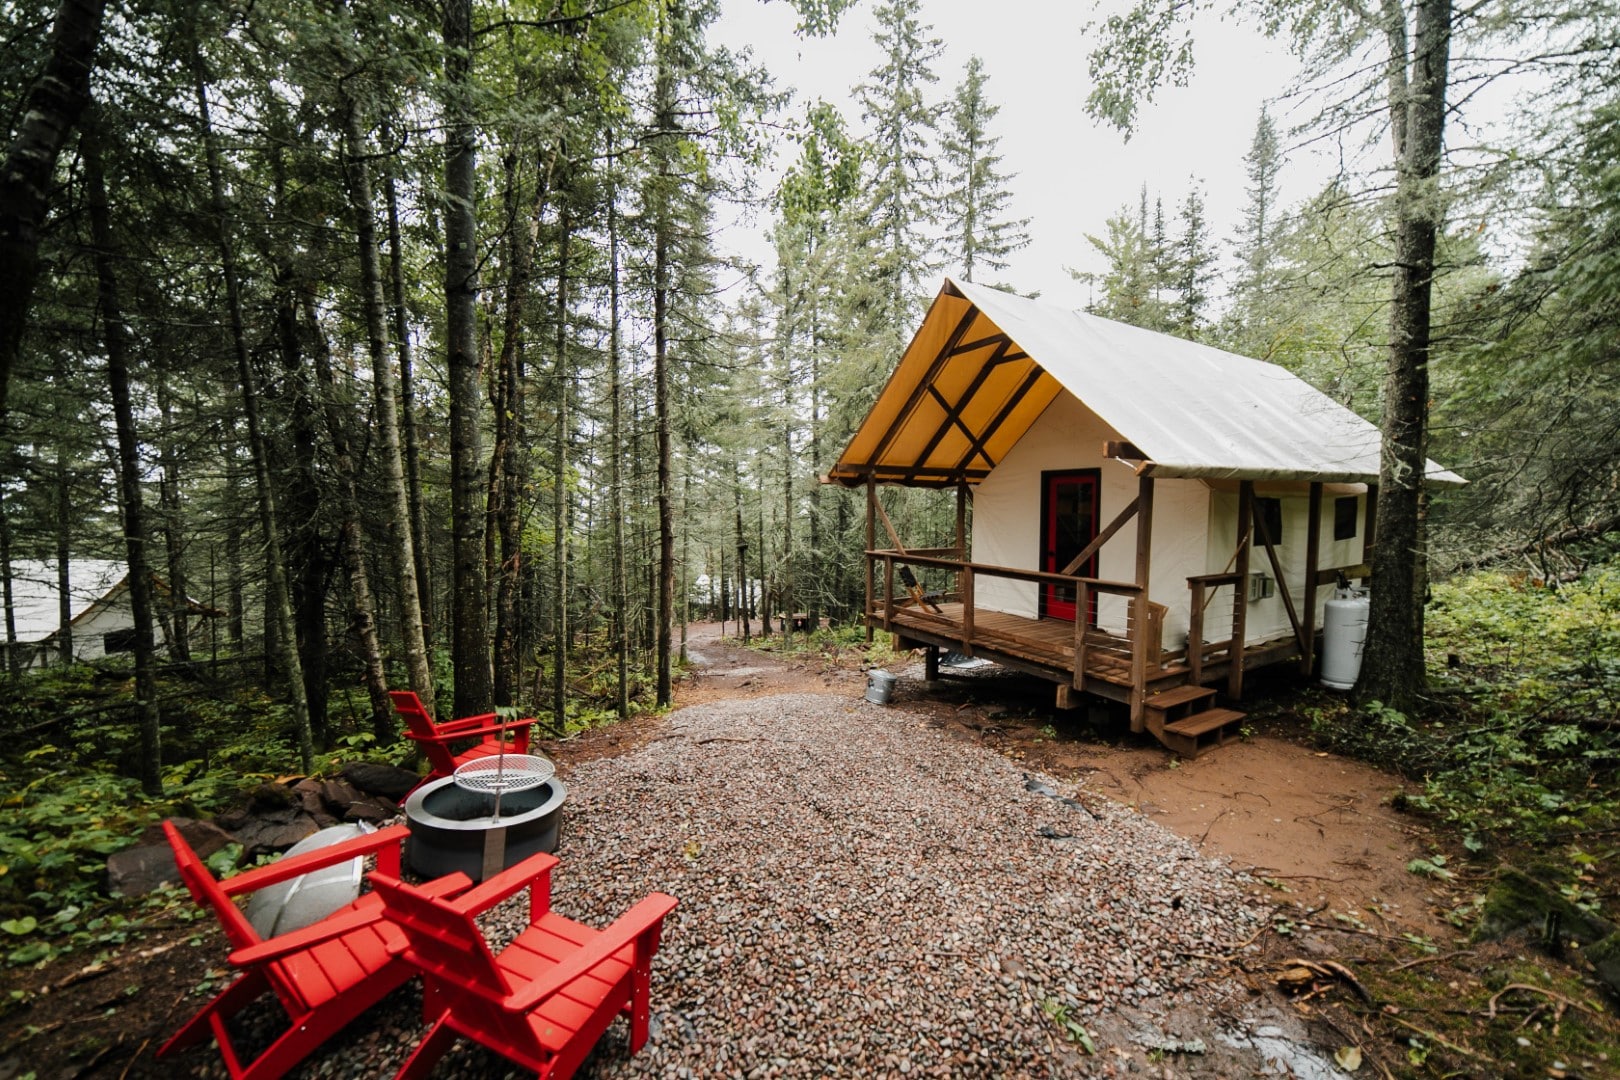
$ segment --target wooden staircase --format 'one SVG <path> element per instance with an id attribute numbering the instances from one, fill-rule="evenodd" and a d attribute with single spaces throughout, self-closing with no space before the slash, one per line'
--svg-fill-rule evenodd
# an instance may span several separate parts
<path id="1" fill-rule="evenodd" d="M 1164 745 L 1182 757 L 1190 759 L 1237 736 L 1245 713 L 1230 709 L 1214 707 L 1215 690 L 1188 684 L 1150 696 L 1145 703 L 1145 719 L 1148 730 Z"/>

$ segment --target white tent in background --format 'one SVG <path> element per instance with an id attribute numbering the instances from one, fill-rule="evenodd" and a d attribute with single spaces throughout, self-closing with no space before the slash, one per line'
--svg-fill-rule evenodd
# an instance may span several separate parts
<path id="1" fill-rule="evenodd" d="M 88 662 L 112 654 L 132 652 L 134 642 L 134 620 L 129 598 L 126 564 L 118 560 L 84 559 L 69 562 L 68 597 L 73 659 Z M 4 621 L 0 619 L 0 656 L 16 648 L 22 667 L 43 667 L 59 662 L 61 613 L 58 566 L 54 561 L 12 560 L 10 584 L 15 641 L 9 635 Z M 194 601 L 186 602 L 192 615 L 213 616 L 219 613 Z M 153 583 L 160 597 L 168 593 L 168 587 L 154 576 Z M 158 651 L 165 650 L 162 630 L 156 630 Z"/>

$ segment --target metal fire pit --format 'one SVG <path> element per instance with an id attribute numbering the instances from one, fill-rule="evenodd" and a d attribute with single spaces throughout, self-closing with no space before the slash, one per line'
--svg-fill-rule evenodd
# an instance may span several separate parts
<path id="1" fill-rule="evenodd" d="M 479 778 L 483 770 L 475 770 L 472 782 L 464 785 L 453 775 L 418 788 L 407 800 L 405 810 L 410 833 L 405 856 L 412 870 L 428 879 L 459 871 L 480 882 L 536 852 L 554 853 L 558 846 L 566 787 L 555 776 L 529 783 L 541 769 L 528 764 L 514 769 L 511 759 L 498 771 L 491 758 L 487 777 Z"/>

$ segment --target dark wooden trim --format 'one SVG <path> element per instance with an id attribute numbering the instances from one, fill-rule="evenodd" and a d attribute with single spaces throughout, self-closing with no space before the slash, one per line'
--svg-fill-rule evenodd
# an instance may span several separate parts
<path id="1" fill-rule="evenodd" d="M 1232 628 L 1227 693 L 1234 700 L 1241 700 L 1244 666 L 1243 660 L 1246 633 L 1247 593 L 1252 535 L 1253 481 L 1244 480 L 1239 483 L 1237 528 L 1238 540 L 1236 555 Z"/>
<path id="2" fill-rule="evenodd" d="M 1101 470 L 1096 468 L 1042 470 L 1040 474 L 1039 521 L 1037 564 L 1046 573 L 1075 577 L 1079 567 L 1046 570 L 1047 542 L 1052 522 L 1048 493 L 1053 479 L 1064 477 L 1085 477 L 1091 479 L 1094 504 L 1093 526 L 1100 517 L 1102 488 Z M 1037 613 L 1040 618 L 1059 618 L 1048 611 L 1047 586 L 1042 586 L 1037 593 Z M 1095 535 L 1085 550 L 1094 554 L 1100 544 L 1095 544 Z M 1077 622 L 1089 620 L 1077 608 L 1075 617 Z"/>
<path id="3" fill-rule="evenodd" d="M 1306 651 L 1303 628 L 1284 575 L 1279 557 L 1264 518 L 1251 507 L 1251 515 L 1263 545 L 1276 581 L 1278 590 L 1285 607 L 1285 611 L 1302 654 Z M 1278 518 L 1282 520 L 1282 500 L 1278 499 Z M 1251 487 L 1251 504 L 1254 498 Z"/>
<path id="4" fill-rule="evenodd" d="M 998 331 L 994 334 L 966 343 L 959 343 L 951 349 L 949 354 L 952 358 L 994 345 L 999 345 L 997 353 L 1004 353 L 1007 347 L 1011 345 L 1011 340 L 1004 332 Z"/>
<path id="5" fill-rule="evenodd" d="M 1148 632 L 1151 625 L 1149 596 L 1154 498 L 1154 478 L 1143 475 L 1138 482 L 1135 580 L 1139 590 L 1132 602 L 1134 627 L 1132 634 L 1130 724 L 1133 733 L 1144 729 L 1147 673 L 1147 660 L 1149 652 Z"/>
<path id="6" fill-rule="evenodd" d="M 1126 522 L 1136 515 L 1140 505 L 1140 494 L 1118 514 L 1115 519 L 1094 538 L 1086 548 L 1073 559 L 1069 565 L 1063 568 L 1060 572 L 1066 574 L 1074 574 L 1084 565 L 1121 529 Z"/>
<path id="7" fill-rule="evenodd" d="M 1103 457 L 1136 461 L 1145 461 L 1148 457 L 1142 450 L 1129 441 L 1119 440 L 1106 440 L 1103 444 Z"/>
<path id="8" fill-rule="evenodd" d="M 917 456 L 916 465 L 920 468 L 938 446 L 953 423 L 962 433 L 971 447 L 974 443 L 976 436 L 961 419 L 962 413 L 992 372 L 992 365 L 988 364 L 980 368 L 955 404 L 949 403 L 938 389 L 932 385 L 928 386 L 929 393 L 945 413 L 944 420 L 933 436 Z M 1002 334 L 995 356 L 1001 356 L 1012 342 Z"/>
<path id="9" fill-rule="evenodd" d="M 979 455 L 993 470 L 996 464 L 984 448 L 1046 372 L 1036 364 L 996 415 L 959 461 L 958 471 L 965 474 L 968 462 Z"/>
<path id="10" fill-rule="evenodd" d="M 1306 573 L 1303 601 L 1304 633 L 1302 643 L 1303 652 L 1299 669 L 1303 677 L 1309 677 L 1314 668 L 1318 579 L 1321 537 L 1321 518 L 1323 503 L 1323 483 L 1314 481 L 1310 486 L 1308 508 L 1309 519 L 1306 552 Z"/>
<path id="11" fill-rule="evenodd" d="M 970 303 L 944 345 L 931 363 L 927 371 L 914 388 L 903 406 L 897 413 L 889 428 L 880 439 L 871 456 L 874 462 L 880 461 L 900 431 L 906 424 L 922 400 L 926 392 L 951 358 L 952 351 L 971 327 L 980 312 Z"/>

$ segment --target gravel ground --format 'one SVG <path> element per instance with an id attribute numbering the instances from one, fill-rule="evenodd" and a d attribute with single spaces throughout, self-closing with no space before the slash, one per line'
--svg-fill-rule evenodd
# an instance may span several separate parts
<path id="1" fill-rule="evenodd" d="M 1056 784 L 978 746 L 948 739 L 914 715 L 832 695 L 790 694 L 693 706 L 674 712 L 663 735 L 629 755 L 586 762 L 572 769 L 553 902 L 558 911 L 600 927 L 653 889 L 678 897 L 653 969 L 654 1037 L 637 1057 L 628 1057 L 624 1022 L 616 1022 L 580 1075 L 596 1077 L 933 1076 L 1121 1075 L 1151 1066 L 1154 1075 L 1258 1075 L 1297 1048 L 1271 1018 L 1249 1016 L 1248 994 L 1225 979 L 1215 958 L 1254 936 L 1262 918 L 1230 871 L 1138 814 L 1100 798 L 1064 799 Z M 307 1068 L 309 1075 L 390 1075 L 420 1031 L 416 991 L 408 988 Z M 501 1062 L 462 1043 L 436 1075 L 493 1076 L 506 1072 Z M 491 937 L 514 933 L 524 910 L 514 902 L 489 919 Z M 1286 1064 L 1300 1075 L 1322 1075 L 1307 1050 Z M 1080 1028 L 1095 1036 L 1096 1056 L 1080 1051 Z M 1200 1038 L 1209 1056 L 1172 1052 Z"/>

